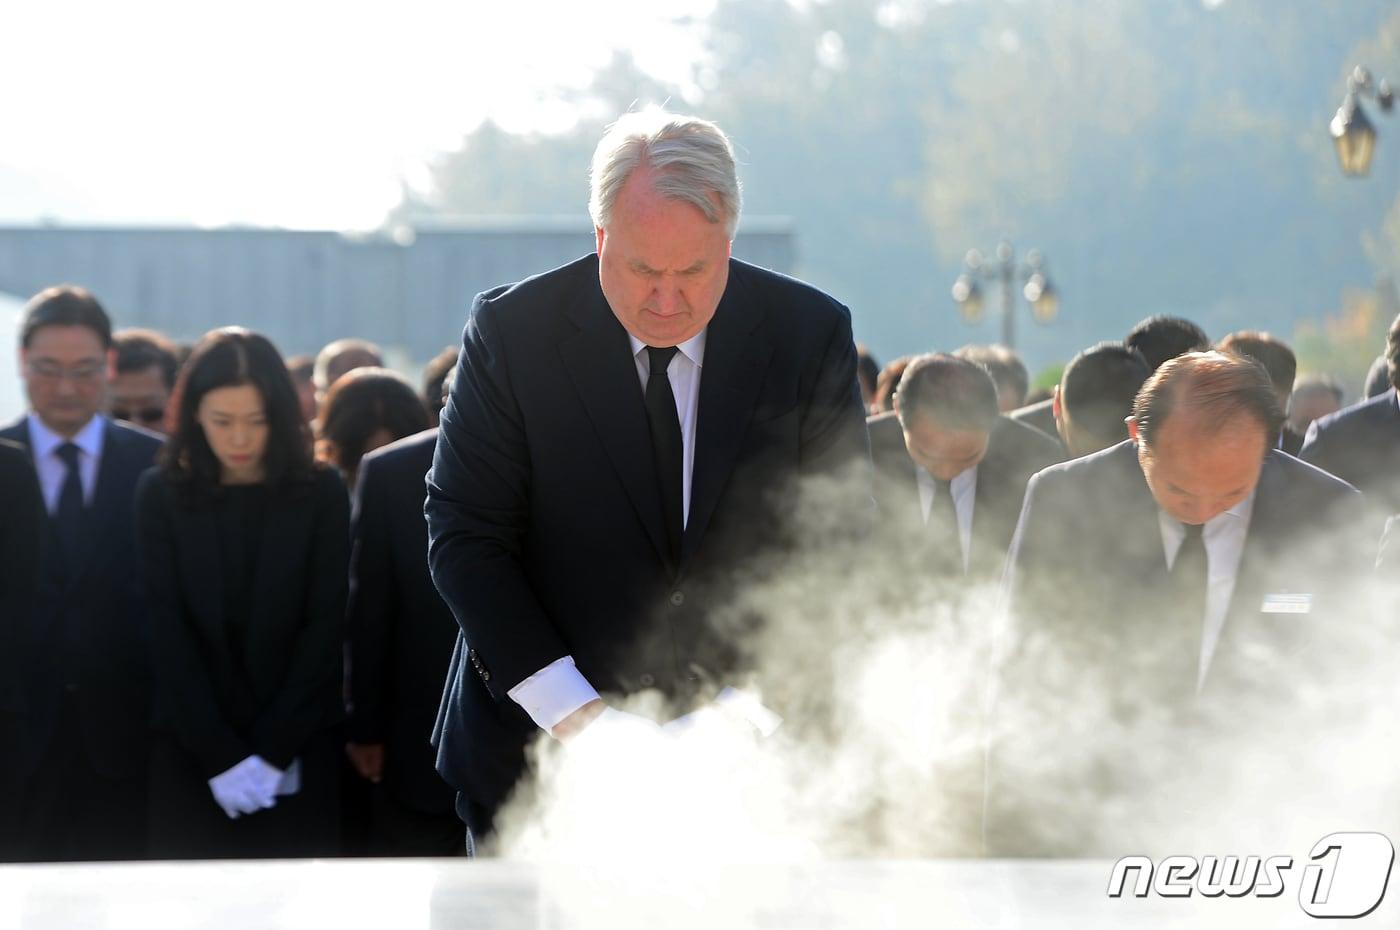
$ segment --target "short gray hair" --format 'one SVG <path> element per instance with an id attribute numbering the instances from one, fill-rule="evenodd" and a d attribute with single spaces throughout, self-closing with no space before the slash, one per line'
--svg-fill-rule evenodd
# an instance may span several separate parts
<path id="1" fill-rule="evenodd" d="M 596 149 L 591 163 L 589 212 L 596 226 L 607 229 L 619 192 L 633 171 L 644 164 L 656 171 L 655 190 L 666 198 L 687 202 L 699 208 L 711 222 L 723 222 L 729 239 L 734 237 L 742 202 L 732 145 L 716 124 L 699 118 L 673 114 L 657 109 L 626 113 L 608 128 Z"/>

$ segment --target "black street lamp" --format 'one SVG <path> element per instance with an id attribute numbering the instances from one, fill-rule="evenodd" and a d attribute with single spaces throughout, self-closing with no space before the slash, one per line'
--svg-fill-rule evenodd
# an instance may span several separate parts
<path id="1" fill-rule="evenodd" d="M 1361 96 L 1373 96 L 1383 113 L 1392 110 L 1394 99 L 1393 89 L 1385 78 L 1375 83 L 1369 70 L 1359 64 L 1348 78 L 1346 95 L 1329 126 L 1343 172 L 1349 176 L 1360 177 L 1368 174 L 1375 146 L 1376 132 L 1360 103 Z"/>
<path id="2" fill-rule="evenodd" d="M 974 249 L 967 253 L 964 271 L 952 286 L 952 294 L 965 321 L 971 324 L 979 322 L 983 316 L 984 306 L 979 279 L 993 280 L 1001 283 L 1002 311 L 1002 344 L 1009 348 L 1015 348 L 1016 284 L 1022 284 L 1021 293 L 1030 305 L 1033 317 L 1038 323 L 1047 324 L 1057 317 L 1059 303 L 1058 294 L 1048 278 L 1043 257 L 1037 249 L 1028 250 L 1025 263 L 1017 263 L 1012 244 L 1004 241 L 998 245 L 995 262 L 985 263 L 980 252 Z"/>

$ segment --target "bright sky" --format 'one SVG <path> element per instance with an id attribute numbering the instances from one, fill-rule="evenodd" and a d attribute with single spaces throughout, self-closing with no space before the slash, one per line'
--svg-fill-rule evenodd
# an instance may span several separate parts
<path id="1" fill-rule="evenodd" d="M 184 0 L 18 1 L 6 5 L 0 47 L 0 223 L 29 223 L 46 216 L 64 222 L 262 224 L 301 228 L 370 228 L 398 201 L 399 179 L 421 180 L 423 163 L 435 152 L 453 148 L 486 115 L 512 129 L 559 128 L 573 117 L 549 92 L 561 86 L 582 86 L 615 49 L 629 50 L 644 70 L 683 84 L 700 52 L 700 36 L 687 20 L 707 16 L 715 0 L 609 0 L 605 4 L 554 0 L 323 2 L 319 0 Z"/>

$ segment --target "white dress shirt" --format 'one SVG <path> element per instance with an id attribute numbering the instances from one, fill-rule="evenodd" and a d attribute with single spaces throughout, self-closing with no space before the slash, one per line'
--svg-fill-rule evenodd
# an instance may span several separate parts
<path id="1" fill-rule="evenodd" d="M 31 449 L 46 507 L 51 516 L 56 512 L 63 485 L 67 476 L 67 466 L 58 453 L 59 447 L 69 441 L 46 427 L 37 416 L 31 413 L 27 418 Z M 94 494 L 105 432 L 105 418 L 96 414 L 71 440 L 79 449 L 79 476 L 83 491 L 85 505 L 91 506 Z"/>
<path id="2" fill-rule="evenodd" d="M 1207 555 L 1207 594 L 1198 667 L 1197 691 L 1202 688 L 1215 650 L 1222 634 L 1247 537 L 1254 499 L 1253 491 L 1246 499 L 1206 522 L 1202 533 Z M 1159 522 L 1167 567 L 1170 572 L 1186 534 L 1183 524 L 1159 509 Z"/>
<path id="3" fill-rule="evenodd" d="M 547 731 L 578 709 L 599 696 L 596 690 L 578 670 L 572 656 L 564 656 L 527 678 L 508 691 L 508 696 L 523 708 L 537 725 Z M 683 442 L 683 525 L 688 524 L 691 494 L 700 383 L 707 330 L 679 345 L 667 368 L 667 375 L 676 404 Z M 650 357 L 645 343 L 629 334 L 640 387 L 644 394 L 650 374 Z"/>
<path id="4" fill-rule="evenodd" d="M 956 513 L 964 573 L 969 563 L 978 466 L 974 465 L 954 476 L 949 483 Z M 927 525 L 937 492 L 936 479 L 922 467 L 916 467 L 923 522 Z"/>

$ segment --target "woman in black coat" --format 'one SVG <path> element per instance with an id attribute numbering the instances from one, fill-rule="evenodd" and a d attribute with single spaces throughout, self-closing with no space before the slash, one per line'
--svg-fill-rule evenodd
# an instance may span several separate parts
<path id="1" fill-rule="evenodd" d="M 138 490 L 137 509 L 151 611 L 155 698 L 151 783 L 151 853 L 162 858 L 322 857 L 338 852 L 338 724 L 342 717 L 342 646 L 348 563 L 348 499 L 335 471 L 311 463 L 294 386 L 276 349 L 263 336 L 233 327 L 211 332 L 200 341 L 183 371 L 172 402 L 173 429 L 160 466 L 144 475 Z"/>

